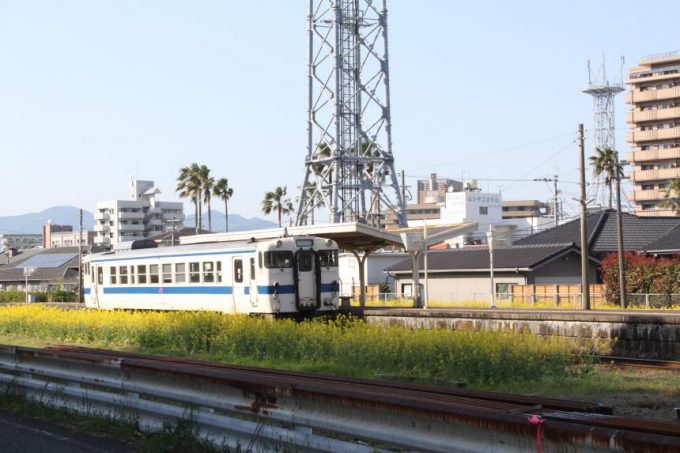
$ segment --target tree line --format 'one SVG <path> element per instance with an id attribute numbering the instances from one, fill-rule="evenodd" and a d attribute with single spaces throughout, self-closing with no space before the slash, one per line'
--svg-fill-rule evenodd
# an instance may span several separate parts
<path id="1" fill-rule="evenodd" d="M 207 166 L 193 163 L 188 166 L 180 168 L 176 189 L 180 198 L 188 198 L 194 206 L 195 216 L 194 226 L 197 235 L 203 224 L 203 207 L 207 209 L 208 230 L 212 232 L 212 211 L 211 204 L 212 198 L 216 197 L 224 202 L 225 212 L 225 232 L 229 232 L 228 204 L 235 191 L 229 185 L 228 178 L 215 179 L 211 174 L 211 170 Z M 291 215 L 294 211 L 291 199 L 287 197 L 287 188 L 279 186 L 273 190 L 266 192 L 261 207 L 263 214 L 268 215 L 275 211 L 278 215 L 278 226 L 282 227 L 282 215 Z"/>

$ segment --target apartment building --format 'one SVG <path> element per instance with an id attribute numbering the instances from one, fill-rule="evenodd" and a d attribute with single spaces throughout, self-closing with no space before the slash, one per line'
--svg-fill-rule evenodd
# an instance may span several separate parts
<path id="1" fill-rule="evenodd" d="M 463 184 L 462 182 L 447 178 L 438 178 L 436 173 L 432 173 L 429 179 L 422 179 L 417 181 L 417 204 L 420 205 L 442 203 L 445 201 L 446 192 L 450 190 L 457 191 L 463 191 Z"/>
<path id="2" fill-rule="evenodd" d="M 82 231 L 82 233 L 74 230 L 73 226 L 69 225 L 57 225 L 50 223 L 43 226 L 43 248 L 47 249 L 52 248 L 67 247 L 83 245 L 90 245 L 94 243 L 95 235 L 95 231 Z"/>
<path id="3" fill-rule="evenodd" d="M 15 234 L 9 233 L 7 234 L 0 234 L 0 252 L 10 249 L 25 250 L 43 246 L 42 245 L 42 234 Z"/>
<path id="4" fill-rule="evenodd" d="M 635 214 L 639 216 L 652 216 L 675 215 L 673 211 L 661 205 L 671 180 L 680 177 L 680 51 L 655 55 L 642 59 L 638 66 L 629 69 L 627 84 L 630 88 L 626 96 L 626 101 L 630 109 L 626 117 L 630 130 L 626 138 L 633 151 L 627 156 L 633 167 L 629 176 L 634 185 L 634 191 L 628 194 L 628 198 L 635 205 Z"/>
<path id="5" fill-rule="evenodd" d="M 164 202 L 157 200 L 161 190 L 155 189 L 153 181 L 139 181 L 132 178 L 129 184 L 129 200 L 115 200 L 99 202 L 95 213 L 95 244 L 110 246 L 123 242 L 146 238 L 157 235 L 173 225 L 177 220 L 184 222 L 183 204 L 179 202 Z M 181 224 L 173 226 L 181 228 Z"/>

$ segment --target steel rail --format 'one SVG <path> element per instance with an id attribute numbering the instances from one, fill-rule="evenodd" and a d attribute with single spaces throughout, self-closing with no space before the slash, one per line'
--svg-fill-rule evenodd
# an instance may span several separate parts
<path id="1" fill-rule="evenodd" d="M 411 449 L 421 451 L 525 451 L 535 449 L 538 434 L 547 450 L 600 451 L 604 450 L 673 451 L 680 448 L 680 425 L 624 418 L 576 410 L 565 410 L 536 403 L 539 399 L 514 400 L 508 396 L 493 399 L 490 394 L 453 389 L 313 375 L 302 373 L 233 366 L 193 360 L 77 348 L 36 349 L 0 345 L 0 380 L 27 393 L 30 397 L 83 412 L 100 412 L 132 416 L 145 426 L 157 426 L 164 420 L 191 418 L 202 432 L 218 441 L 255 451 L 265 451 L 276 448 L 291 448 L 303 451 L 378 451 L 382 449 Z"/>
<path id="2" fill-rule="evenodd" d="M 618 366 L 646 368 L 662 370 L 676 371 L 680 371 L 680 361 L 649 359 L 612 356 L 596 356 L 598 363 L 605 365 L 610 364 Z"/>

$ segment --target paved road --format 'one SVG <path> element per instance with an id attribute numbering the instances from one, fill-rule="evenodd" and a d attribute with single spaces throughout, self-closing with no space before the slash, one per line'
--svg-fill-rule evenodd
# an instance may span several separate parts
<path id="1" fill-rule="evenodd" d="M 133 451 L 128 447 L 115 441 L 77 433 L 68 429 L 43 421 L 6 412 L 0 410 L 0 451 L 6 453 L 120 453 Z"/>

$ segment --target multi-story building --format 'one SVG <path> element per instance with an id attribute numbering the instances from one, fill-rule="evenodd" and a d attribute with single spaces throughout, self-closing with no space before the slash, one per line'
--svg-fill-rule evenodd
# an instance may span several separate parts
<path id="1" fill-rule="evenodd" d="M 154 236 L 172 227 L 180 227 L 184 219 L 183 206 L 182 202 L 160 202 L 156 196 L 161 193 L 154 185 L 154 181 L 137 181 L 133 177 L 130 181 L 129 190 L 130 200 L 111 200 L 97 203 L 97 208 L 95 212 L 95 243 L 102 245 L 112 245 L 122 242 L 127 242 Z"/>
<path id="2" fill-rule="evenodd" d="M 452 179 L 444 178 L 437 178 L 437 173 L 432 173 L 429 179 L 417 180 L 417 204 L 420 205 L 438 203 L 443 203 L 445 200 L 446 192 L 450 190 L 453 191 L 459 191 L 463 190 L 463 183 Z"/>
<path id="3" fill-rule="evenodd" d="M 680 177 L 680 51 L 671 53 L 655 55 L 642 59 L 638 66 L 630 68 L 627 83 L 630 89 L 626 97 L 630 110 L 626 117 L 630 130 L 626 138 L 633 151 L 627 157 L 633 166 L 630 177 L 634 184 L 634 191 L 628 194 L 629 200 L 635 204 L 635 214 L 642 216 L 676 215 L 673 211 L 662 206 L 666 191 L 673 179 Z"/>
<path id="4" fill-rule="evenodd" d="M 43 248 L 47 249 L 51 248 L 68 247 L 83 245 L 90 245 L 94 243 L 95 235 L 95 231 L 83 231 L 80 235 L 78 231 L 75 231 L 71 225 L 57 225 L 50 223 L 43 226 Z"/>
<path id="5" fill-rule="evenodd" d="M 23 250 L 34 248 L 42 246 L 42 234 L 0 234 L 0 252 L 10 249 Z"/>
<path id="6" fill-rule="evenodd" d="M 506 200 L 502 202 L 502 219 L 540 217 L 549 215 L 551 211 L 549 204 L 536 200 Z"/>

